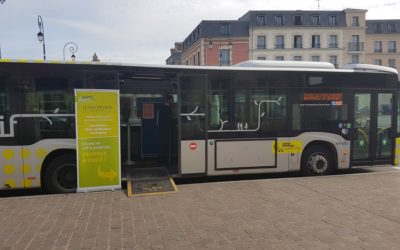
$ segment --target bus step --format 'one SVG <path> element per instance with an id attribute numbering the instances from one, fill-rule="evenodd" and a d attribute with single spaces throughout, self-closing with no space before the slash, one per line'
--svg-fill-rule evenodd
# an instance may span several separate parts
<path id="1" fill-rule="evenodd" d="M 127 172 L 127 192 L 129 197 L 136 196 L 152 195 L 165 194 L 173 193 L 178 191 L 176 186 L 172 178 L 169 174 L 167 169 L 162 167 L 158 167 L 154 168 L 143 168 L 129 169 Z"/>

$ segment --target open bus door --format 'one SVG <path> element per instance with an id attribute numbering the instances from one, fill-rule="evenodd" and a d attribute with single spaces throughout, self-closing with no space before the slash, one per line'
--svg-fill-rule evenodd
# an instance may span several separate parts
<path id="1" fill-rule="evenodd" d="M 352 165 L 367 165 L 388 164 L 393 162 L 393 156 L 395 137 L 393 123 L 393 102 L 394 98 L 393 93 L 389 92 L 356 92 L 352 93 L 353 102 L 353 125 L 355 132 L 352 142 Z"/>
<path id="2" fill-rule="evenodd" d="M 207 79 L 206 75 L 188 75 L 184 74 L 179 76 L 178 85 L 178 105 L 181 107 L 178 109 L 179 115 L 178 127 L 179 131 L 179 162 L 180 174 L 206 174 L 206 155 L 207 139 L 206 135 L 207 129 L 207 118 L 206 114 L 207 108 L 207 103 L 206 98 L 207 94 L 206 89 Z"/>

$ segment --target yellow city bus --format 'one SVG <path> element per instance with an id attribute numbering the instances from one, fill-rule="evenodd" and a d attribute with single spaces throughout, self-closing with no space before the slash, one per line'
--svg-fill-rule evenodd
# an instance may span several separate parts
<path id="1" fill-rule="evenodd" d="M 368 65 L 351 65 L 346 69 L 336 69 L 330 63 L 250 61 L 229 67 L 129 65 L 93 62 L 72 63 L 44 61 L 39 62 L 0 60 L 0 189 L 41 187 L 53 192 L 74 192 L 76 188 L 76 158 L 74 89 L 118 89 L 120 94 L 121 152 L 122 171 L 132 168 L 165 167 L 173 177 L 216 175 L 232 175 L 299 171 L 305 175 L 328 175 L 337 169 L 344 169 L 359 165 L 398 164 L 399 154 L 399 83 L 397 71 L 387 67 Z M 159 119 L 166 97 L 172 98 L 170 130 L 163 129 Z M 161 137 L 169 139 L 166 161 L 158 161 L 163 150 Z"/>

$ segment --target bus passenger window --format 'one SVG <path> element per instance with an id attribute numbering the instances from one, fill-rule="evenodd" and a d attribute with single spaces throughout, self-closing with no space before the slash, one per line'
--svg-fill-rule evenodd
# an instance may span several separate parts
<path id="1" fill-rule="evenodd" d="M 87 80 L 86 84 L 88 88 L 101 89 L 114 89 L 118 88 L 117 83 L 116 73 L 114 72 L 90 72 L 87 76 L 86 80 Z"/>
<path id="2" fill-rule="evenodd" d="M 23 110 L 23 112 L 27 117 L 23 121 L 28 127 L 28 124 L 32 124 L 34 139 L 57 138 L 73 138 L 75 134 L 74 118 L 69 116 L 69 114 L 74 114 L 75 107 L 74 102 L 73 83 L 64 78 L 37 78 L 32 82 L 27 81 L 24 83 L 26 87 L 24 95 L 25 103 Z M 33 116 L 33 114 L 42 114 L 47 115 L 46 119 L 42 117 Z M 63 114 L 68 114 L 68 116 L 59 116 Z M 32 117 L 28 116 L 32 113 Z"/>
<path id="3" fill-rule="evenodd" d="M 0 78 L 0 114 L 5 113 L 9 108 L 7 102 L 6 85 L 6 79 L 2 78 Z"/>
<path id="4" fill-rule="evenodd" d="M 286 94 L 268 93 L 268 89 L 266 94 L 262 95 L 259 93 L 252 97 L 253 103 L 258 103 L 258 105 L 252 105 L 254 108 L 250 110 L 250 114 L 252 114 L 252 126 L 258 126 L 258 120 L 260 120 L 260 133 L 275 134 L 285 133 L 287 129 L 286 114 Z M 257 106 L 260 105 L 260 107 Z"/>
<path id="5" fill-rule="evenodd" d="M 210 115 L 209 124 L 209 129 L 212 130 L 225 130 L 229 129 L 229 122 L 233 122 L 229 120 L 229 112 L 228 103 L 229 103 L 228 99 L 227 92 L 223 91 L 214 91 L 209 97 L 209 111 Z"/>
<path id="6" fill-rule="evenodd" d="M 333 90 L 331 92 L 321 93 L 301 93 L 299 96 L 299 103 L 294 103 L 293 117 L 292 122 L 293 130 L 302 131 L 318 131 L 337 132 L 338 128 L 338 122 L 348 121 L 348 105 L 343 102 L 343 94 Z M 301 112 L 295 112 L 296 109 Z"/>

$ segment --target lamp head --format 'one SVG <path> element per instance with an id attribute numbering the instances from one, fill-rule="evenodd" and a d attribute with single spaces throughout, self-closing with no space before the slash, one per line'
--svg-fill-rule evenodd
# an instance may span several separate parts
<path id="1" fill-rule="evenodd" d="M 44 35 L 40 30 L 37 35 L 39 41 L 42 42 L 43 42 L 44 38 Z"/>

